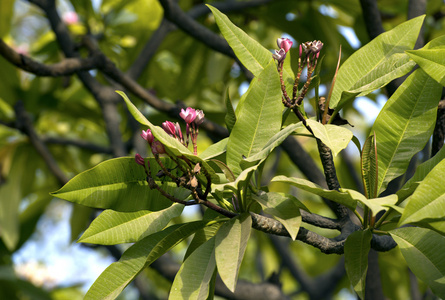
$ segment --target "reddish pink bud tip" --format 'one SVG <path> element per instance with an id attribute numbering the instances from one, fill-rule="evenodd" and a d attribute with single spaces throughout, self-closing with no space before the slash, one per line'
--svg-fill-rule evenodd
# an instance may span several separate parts
<path id="1" fill-rule="evenodd" d="M 140 165 L 145 167 L 145 161 L 143 157 L 138 153 L 136 153 L 135 158 L 136 163 Z"/>

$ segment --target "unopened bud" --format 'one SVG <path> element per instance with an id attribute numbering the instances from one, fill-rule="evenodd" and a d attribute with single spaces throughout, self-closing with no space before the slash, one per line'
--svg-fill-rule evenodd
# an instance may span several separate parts
<path id="1" fill-rule="evenodd" d="M 138 153 L 136 153 L 135 158 L 136 163 L 140 165 L 145 167 L 145 161 L 143 157 Z"/>
<path id="2" fill-rule="evenodd" d="M 199 126 L 199 125 L 203 123 L 205 114 L 204 113 L 202 110 L 196 110 L 196 117 L 194 121 L 195 124 Z"/>
<path id="3" fill-rule="evenodd" d="M 167 133 L 172 136 L 176 136 L 176 129 L 175 124 L 169 121 L 166 121 L 162 123 L 162 127 L 166 133 Z"/>

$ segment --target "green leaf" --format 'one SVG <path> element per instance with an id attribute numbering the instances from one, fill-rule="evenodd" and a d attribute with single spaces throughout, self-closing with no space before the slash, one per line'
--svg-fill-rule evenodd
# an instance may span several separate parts
<path id="1" fill-rule="evenodd" d="M 365 291 L 366 275 L 368 267 L 368 255 L 371 245 L 372 233 L 368 230 L 363 231 L 356 231 L 349 235 L 346 240 L 344 248 L 345 256 L 345 268 L 349 279 L 354 289 L 358 295 L 361 299 L 365 299 Z"/>
<path id="2" fill-rule="evenodd" d="M 215 157 L 220 155 L 226 152 L 227 143 L 229 138 L 225 138 L 216 143 L 215 143 L 210 146 L 200 154 L 199 155 L 200 158 L 204 160 L 208 160 Z"/>
<path id="3" fill-rule="evenodd" d="M 375 134 L 368 137 L 365 142 L 363 148 L 361 155 L 361 170 L 364 186 L 366 198 L 377 198 L 378 168 L 378 161 L 376 145 L 376 141 Z"/>
<path id="4" fill-rule="evenodd" d="M 241 167 L 246 168 L 255 164 L 259 164 L 265 160 L 273 150 L 277 147 L 291 134 L 298 128 L 300 128 L 304 125 L 300 122 L 298 123 L 289 125 L 274 135 L 265 145 L 261 151 L 254 155 L 247 158 L 241 162 Z"/>
<path id="5" fill-rule="evenodd" d="M 227 165 L 220 161 L 215 159 L 210 160 L 214 163 L 223 171 L 224 175 L 229 182 L 234 182 L 236 179 L 233 173 L 228 167 Z"/>
<path id="6" fill-rule="evenodd" d="M 146 237 L 136 243 L 125 251 L 119 261 L 112 264 L 108 267 L 104 271 L 93 284 L 85 296 L 84 300 L 109 299 L 115 299 L 122 291 L 143 269 L 190 235 L 206 226 L 206 222 L 198 221 L 189 223 L 173 225 L 161 231 Z"/>
<path id="7" fill-rule="evenodd" d="M 196 249 L 185 261 L 176 275 L 174 282 L 173 282 L 169 298 L 173 300 L 178 299 L 207 299 L 209 292 L 209 286 L 216 266 L 215 257 L 215 238 L 212 238 Z"/>
<path id="8" fill-rule="evenodd" d="M 416 69 L 404 82 L 387 102 L 379 114 L 370 132 L 375 132 L 377 141 L 378 160 L 378 194 L 384 191 L 388 182 L 404 173 L 408 166 L 410 159 L 425 146 L 431 135 L 434 128 L 437 111 L 437 106 L 441 96 L 442 87 L 424 72 L 420 69 Z"/>
<path id="9" fill-rule="evenodd" d="M 270 193 L 265 193 L 259 196 L 253 195 L 253 199 L 260 203 L 263 208 L 264 212 L 271 215 L 275 218 L 282 223 L 289 233 L 292 239 L 295 240 L 297 236 L 302 220 L 300 212 L 300 208 L 307 210 L 304 205 L 297 199 L 291 195 L 273 192 L 268 192 Z"/>
<path id="10" fill-rule="evenodd" d="M 409 199 L 399 223 L 401 225 L 423 221 L 445 221 L 445 187 L 444 183 L 445 165 L 445 160 L 443 160 L 438 164 L 436 165 L 422 181 Z"/>
<path id="11" fill-rule="evenodd" d="M 187 249 L 184 259 L 185 260 L 200 246 L 215 236 L 222 224 L 222 222 L 216 222 L 197 231 L 194 236 Z M 204 213 L 203 220 L 212 220 L 221 219 L 223 216 L 208 208 Z"/>
<path id="12" fill-rule="evenodd" d="M 255 77 L 259 76 L 272 60 L 272 54 L 271 52 L 249 36 L 242 30 L 232 23 L 226 15 L 222 14 L 219 10 L 214 7 L 207 5 L 212 12 L 219 28 L 224 37 L 240 61 Z M 284 63 L 283 78 L 288 93 L 291 92 L 294 84 L 294 75 L 290 65 L 290 52 L 287 53 L 287 58 Z"/>
<path id="13" fill-rule="evenodd" d="M 352 198 L 350 194 L 346 192 L 342 192 L 334 190 L 328 190 L 324 189 L 318 185 L 308 180 L 300 178 L 291 178 L 284 176 L 275 176 L 270 182 L 282 182 L 287 183 L 309 192 L 320 196 L 338 203 L 342 204 L 346 206 L 352 210 L 355 210 L 357 202 L 356 200 Z"/>
<path id="14" fill-rule="evenodd" d="M 109 160 L 101 163 L 91 169 L 78 174 L 59 190 L 51 194 L 54 196 L 83 205 L 96 208 L 112 209 L 117 211 L 128 212 L 143 210 L 157 211 L 171 206 L 172 202 L 164 197 L 155 189 L 150 189 L 145 179 L 146 175 L 142 166 L 138 165 L 133 158 L 124 157 Z M 159 181 L 158 184 L 168 193 L 179 199 L 183 200 L 187 198 L 190 192 L 182 188 L 178 188 L 176 184 L 171 182 L 167 182 L 163 183 Z M 159 166 L 153 158 L 149 158 L 153 178 L 157 178 L 156 174 L 161 170 Z M 163 163 L 167 168 L 171 168 L 175 166 L 171 160 L 167 159 L 163 159 Z"/>
<path id="15" fill-rule="evenodd" d="M 407 51 L 408 55 L 430 76 L 439 83 L 444 86 L 445 84 L 445 49 L 421 49 L 419 50 Z"/>
<path id="16" fill-rule="evenodd" d="M 421 49 L 417 50 L 411 50 L 405 51 L 425 72 L 439 83 L 444 86 L 445 84 L 445 36 L 440 36 L 430 42 Z"/>
<path id="17" fill-rule="evenodd" d="M 445 147 L 442 147 L 440 151 L 433 157 L 418 166 L 414 174 L 404 185 L 397 193 L 398 197 L 400 202 L 404 200 L 411 195 L 422 181 L 435 166 L 445 158 Z"/>
<path id="18" fill-rule="evenodd" d="M 363 96 L 375 90 L 384 86 L 394 79 L 403 76 L 412 69 L 415 65 L 403 51 L 413 49 L 425 16 L 421 16 L 403 23 L 391 30 L 382 34 L 361 48 L 348 58 L 339 69 L 335 86 L 332 95 L 329 106 L 337 111 L 341 109 L 347 102 L 357 96 Z"/>
<path id="19" fill-rule="evenodd" d="M 271 137 L 275 135 L 280 130 L 282 105 L 280 98 L 281 92 L 279 80 L 275 65 L 272 61 L 264 70 L 250 88 L 246 97 L 242 108 L 239 112 L 238 118 L 232 131 L 227 146 L 227 163 L 229 167 L 235 175 L 239 175 L 241 172 L 240 162 L 243 156 L 248 157 L 253 155 L 260 151 Z"/>
<path id="20" fill-rule="evenodd" d="M 353 136 L 353 133 L 349 129 L 342 127 L 334 125 L 329 125 L 331 124 L 324 125 L 314 120 L 308 119 L 306 121 L 311 128 L 316 138 L 320 139 L 321 141 L 329 147 L 334 155 L 335 156 L 342 150 L 346 148 Z"/>
<path id="21" fill-rule="evenodd" d="M 229 220 L 222 225 L 215 236 L 215 255 L 217 267 L 222 280 L 229 290 L 233 292 L 235 291 L 236 283 L 240 267 L 247 245 L 250 235 L 252 223 L 250 214 L 246 213 Z"/>
<path id="22" fill-rule="evenodd" d="M 77 242 L 98 244 L 105 245 L 109 245 L 125 243 L 133 243 L 147 236 L 162 230 L 173 218 L 178 216 L 182 213 L 184 206 L 180 204 L 175 204 L 168 208 L 157 212 L 141 211 L 128 213 L 124 212 L 118 212 L 111 210 L 105 210 L 93 221 L 89 227 Z"/>
<path id="23" fill-rule="evenodd" d="M 411 227 L 394 229 L 389 232 L 398 245 L 411 271 L 420 279 L 430 286 L 435 295 L 441 298 L 445 298 L 445 283 L 443 280 L 445 277 L 445 237 L 431 230 L 425 228 Z"/>
<path id="24" fill-rule="evenodd" d="M 234 110 L 232 104 L 229 93 L 229 92 L 228 88 L 225 93 L 225 102 L 226 110 L 225 123 L 230 134 L 236 122 L 236 115 Z"/>
<path id="25" fill-rule="evenodd" d="M 375 215 L 380 211 L 385 210 L 389 207 L 394 207 L 398 200 L 398 198 L 396 194 L 392 194 L 387 196 L 378 198 L 368 199 L 362 194 L 357 191 L 348 189 L 339 189 L 343 192 L 346 192 L 350 194 L 351 198 L 362 203 L 364 205 L 370 208 L 373 216 L 377 216 Z"/>

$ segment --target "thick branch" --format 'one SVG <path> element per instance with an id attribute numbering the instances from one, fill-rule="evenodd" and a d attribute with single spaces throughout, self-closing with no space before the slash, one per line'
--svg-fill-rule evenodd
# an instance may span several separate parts
<path id="1" fill-rule="evenodd" d="M 98 57 L 80 58 L 67 58 L 56 64 L 48 65 L 38 62 L 27 56 L 18 53 L 10 47 L 0 38 L 0 53 L 4 58 L 17 67 L 23 70 L 34 74 L 38 76 L 49 76 L 54 77 L 71 75 L 79 71 L 84 71 L 94 69 L 96 68 Z"/>

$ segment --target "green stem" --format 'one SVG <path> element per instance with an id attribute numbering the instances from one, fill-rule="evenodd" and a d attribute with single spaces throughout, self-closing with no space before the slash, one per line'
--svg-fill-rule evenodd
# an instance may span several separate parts
<path id="1" fill-rule="evenodd" d="M 376 222 L 374 227 L 377 228 L 379 228 L 385 220 L 389 215 L 392 210 L 392 208 L 389 208 L 377 222 Z"/>

